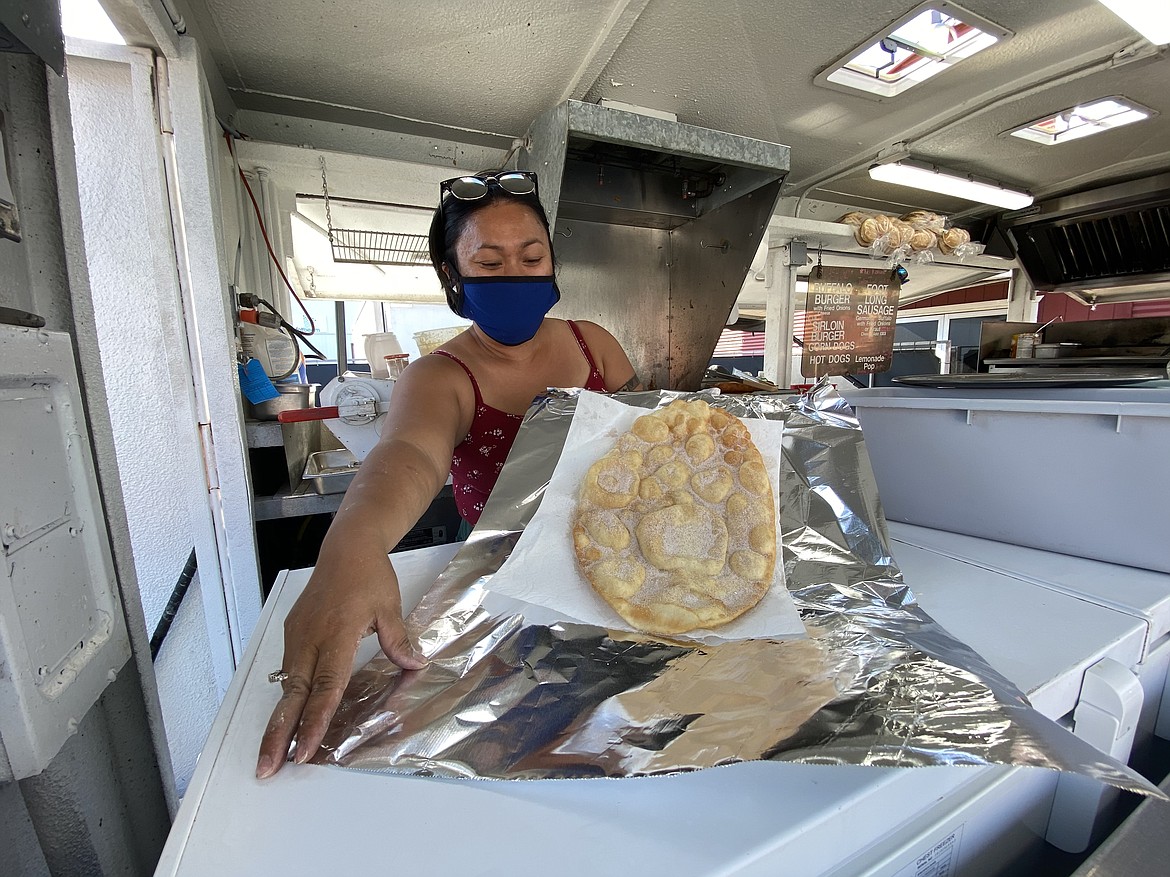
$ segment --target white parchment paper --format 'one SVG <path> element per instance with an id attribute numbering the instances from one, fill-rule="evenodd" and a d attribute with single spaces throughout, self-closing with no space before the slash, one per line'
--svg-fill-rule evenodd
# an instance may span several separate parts
<path id="1" fill-rule="evenodd" d="M 556 611 L 562 618 L 619 630 L 633 630 L 592 588 L 577 566 L 570 530 L 581 483 L 590 466 L 613 447 L 618 437 L 629 430 L 636 418 L 649 412 L 592 392 L 581 392 L 560 459 L 540 506 L 507 560 L 491 580 L 488 590 Z M 739 618 L 715 630 L 696 629 L 684 637 L 708 642 L 759 638 L 792 639 L 805 637 L 805 628 L 784 583 L 783 564 L 778 555 L 772 586 L 758 605 Z M 783 422 L 757 418 L 743 418 L 767 468 L 778 510 L 780 501 L 778 490 L 783 430 Z"/>

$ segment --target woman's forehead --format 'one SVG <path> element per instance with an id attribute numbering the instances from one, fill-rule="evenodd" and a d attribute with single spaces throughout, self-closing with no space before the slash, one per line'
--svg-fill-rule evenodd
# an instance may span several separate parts
<path id="1" fill-rule="evenodd" d="M 543 223 L 531 207 L 516 201 L 499 201 L 476 212 L 470 216 L 457 242 L 458 250 L 477 249 L 483 246 L 522 246 L 532 242 L 548 244 L 548 236 Z"/>

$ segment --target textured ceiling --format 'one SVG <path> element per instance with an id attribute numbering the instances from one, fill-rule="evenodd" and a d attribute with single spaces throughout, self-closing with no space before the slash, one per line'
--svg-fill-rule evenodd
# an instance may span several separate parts
<path id="1" fill-rule="evenodd" d="M 381 0 L 185 0 L 196 36 L 206 41 L 238 108 L 315 113 L 314 107 L 351 108 L 383 114 L 390 129 L 398 118 L 509 136 L 521 135 L 540 112 L 570 97 L 588 100 L 607 98 L 674 112 L 681 121 L 791 145 L 790 193 L 821 184 L 819 192 L 955 211 L 965 204 L 869 181 L 863 169 L 882 149 L 904 141 L 914 156 L 1050 194 L 1170 169 L 1170 58 L 1149 46 L 1095 0 L 968 0 L 966 8 L 1013 32 L 1014 36 L 899 97 L 880 102 L 813 85 L 817 73 L 914 6 L 914 0 L 721 0 L 559 0 L 404 3 Z M 1083 101 L 1120 94 L 1161 112 L 1151 120 L 1088 139 L 1048 148 L 1004 135 L 1004 131 Z M 1155 57 L 1119 64 L 1112 56 L 1132 46 Z"/>

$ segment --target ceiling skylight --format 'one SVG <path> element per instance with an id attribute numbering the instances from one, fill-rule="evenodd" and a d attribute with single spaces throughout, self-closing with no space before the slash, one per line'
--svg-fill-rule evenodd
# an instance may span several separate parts
<path id="1" fill-rule="evenodd" d="M 1072 107 L 1011 131 L 1010 135 L 1047 145 L 1054 145 L 1099 133 L 1148 118 L 1154 111 L 1120 97 L 1111 97 Z"/>
<path id="2" fill-rule="evenodd" d="M 992 45 L 1011 36 L 1010 32 L 949 2 L 927 2 L 916 7 L 888 28 L 880 32 L 816 77 L 815 84 L 859 90 L 876 99 L 893 97 Z"/>

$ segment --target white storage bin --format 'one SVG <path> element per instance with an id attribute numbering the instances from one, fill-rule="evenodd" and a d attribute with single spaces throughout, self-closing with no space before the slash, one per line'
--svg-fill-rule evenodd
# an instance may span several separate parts
<path id="1" fill-rule="evenodd" d="M 942 390 L 910 388 L 880 388 L 848 391 L 843 394 L 856 409 L 875 474 L 886 519 L 1170 573 L 1170 388 L 1141 388 L 1034 390 Z"/>

